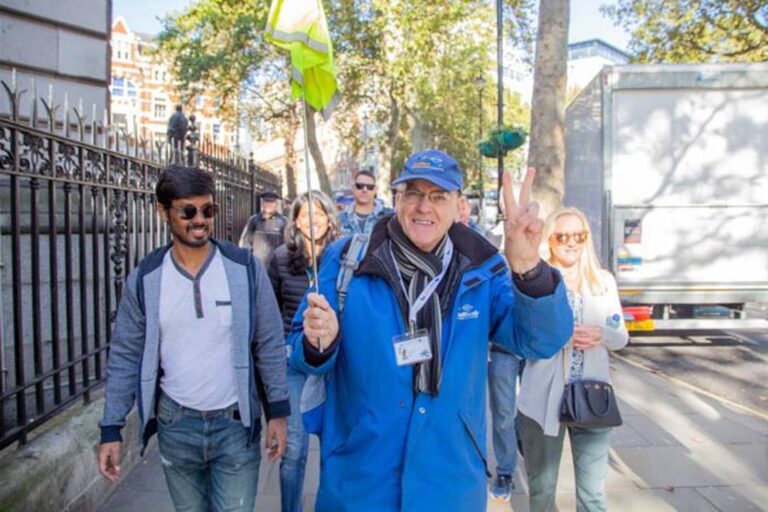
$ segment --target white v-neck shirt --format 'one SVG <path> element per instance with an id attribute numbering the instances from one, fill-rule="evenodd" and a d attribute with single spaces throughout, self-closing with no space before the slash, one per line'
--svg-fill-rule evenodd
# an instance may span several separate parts
<path id="1" fill-rule="evenodd" d="M 160 382 L 161 389 L 173 400 L 186 407 L 202 411 L 207 411 L 226 408 L 237 401 L 237 392 L 233 356 L 231 296 L 222 259 L 215 245 L 211 245 L 210 255 L 195 277 L 186 272 L 173 258 L 171 249 L 164 257 L 160 295 L 160 363 L 163 373 Z"/>

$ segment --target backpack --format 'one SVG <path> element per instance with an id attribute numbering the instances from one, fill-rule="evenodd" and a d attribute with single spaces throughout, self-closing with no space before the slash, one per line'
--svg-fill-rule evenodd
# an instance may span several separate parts
<path id="1" fill-rule="evenodd" d="M 299 407 L 302 417 L 302 421 L 306 432 L 315 434 L 319 436 L 322 432 L 322 428 L 326 395 L 325 382 L 326 376 L 312 374 L 307 376 L 302 392 Z M 340 322 L 345 305 L 347 292 L 352 278 L 366 252 L 370 238 L 369 234 L 358 233 L 354 235 L 343 252 L 343 256 L 336 282 L 336 288 L 338 296 L 338 317 Z"/>

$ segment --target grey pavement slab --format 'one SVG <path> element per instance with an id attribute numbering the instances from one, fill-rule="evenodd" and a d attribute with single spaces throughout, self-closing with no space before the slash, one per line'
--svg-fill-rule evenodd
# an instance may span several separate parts
<path id="1" fill-rule="evenodd" d="M 736 512 L 768 509 L 768 418 L 751 414 L 615 359 L 612 364 L 614 382 L 625 424 L 613 431 L 606 491 L 609 510 L 625 512 L 667 511 Z M 101 509 L 105 512 L 164 512 L 172 510 L 156 451 L 153 447 L 147 455 L 125 479 Z M 264 459 L 262 463 L 256 511 L 263 512 L 279 511 L 279 463 L 269 463 Z M 569 445 L 566 439 L 559 476 L 557 503 L 561 511 L 575 510 L 575 486 Z M 304 491 L 305 512 L 313 512 L 319 478 L 319 447 L 314 435 L 311 441 Z M 488 512 L 528 511 L 524 464 L 521 458 L 512 503 L 498 503 L 488 498 Z M 495 469 L 489 431 L 489 469 Z"/>
<path id="2" fill-rule="evenodd" d="M 742 512 L 761 511 L 768 509 L 768 486 L 764 485 L 760 486 L 707 487 L 696 490 L 721 511 L 738 511 Z"/>

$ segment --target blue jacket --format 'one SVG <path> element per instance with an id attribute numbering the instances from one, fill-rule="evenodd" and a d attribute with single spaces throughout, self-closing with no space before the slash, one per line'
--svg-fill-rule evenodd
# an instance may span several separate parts
<path id="1" fill-rule="evenodd" d="M 340 326 L 340 334 L 328 360 L 316 367 L 307 362 L 301 322 L 306 300 L 295 317 L 289 342 L 293 346 L 291 365 L 307 373 L 328 375 L 321 447 L 321 474 L 316 506 L 318 512 L 361 511 L 482 511 L 486 502 L 486 387 L 489 339 L 526 358 L 548 358 L 558 351 L 572 335 L 572 318 L 563 284 L 559 280 L 554 294 L 535 299 L 522 294 L 513 285 L 507 263 L 492 245 L 464 226 L 456 224 L 449 232 L 458 256 L 460 275 L 448 316 L 443 319 L 443 372 L 438 397 L 413 393 L 412 368 L 396 366 L 392 338 L 407 331 L 392 281 L 394 268 L 384 220 L 375 227 L 368 250 L 350 284 Z M 327 247 L 319 280 L 321 291 L 338 312 L 335 284 L 345 239 Z"/>
<path id="2" fill-rule="evenodd" d="M 347 208 L 338 214 L 339 227 L 344 235 L 352 235 L 358 233 L 370 233 L 379 219 L 385 216 L 393 214 L 393 210 L 385 206 L 381 199 L 376 198 L 374 201 L 374 209 L 366 218 L 364 222 L 364 226 L 362 230 L 354 212 L 355 203 L 350 204 Z"/>
<path id="3" fill-rule="evenodd" d="M 286 382 L 284 337 L 279 313 L 272 288 L 262 265 L 245 249 L 241 249 L 230 243 L 211 239 L 221 253 L 229 286 L 232 305 L 232 330 L 234 345 L 234 368 L 238 390 L 238 407 L 243 425 L 250 429 L 250 441 L 254 440 L 260 429 L 261 403 L 265 402 L 265 412 L 268 419 L 287 416 L 290 412 Z M 167 245 L 150 253 L 128 277 L 118 310 L 110 347 L 103 419 L 100 423 L 102 433 L 100 442 L 121 441 L 120 429 L 125 425 L 125 418 L 136 402 L 140 419 L 141 431 L 144 447 L 157 428 L 155 409 L 160 372 L 160 332 L 159 315 L 160 291 L 163 258 L 172 245 Z"/>

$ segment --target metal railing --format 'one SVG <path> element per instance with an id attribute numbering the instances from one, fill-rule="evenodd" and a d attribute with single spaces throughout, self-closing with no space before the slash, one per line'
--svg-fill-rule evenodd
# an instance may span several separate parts
<path id="1" fill-rule="evenodd" d="M 155 212 L 154 188 L 161 170 L 172 162 L 188 162 L 213 172 L 216 185 L 216 200 L 221 206 L 221 214 L 215 221 L 214 236 L 234 241 L 257 206 L 257 196 L 263 190 L 280 190 L 278 177 L 223 149 L 211 154 L 199 150 L 193 115 L 184 155 L 165 141 L 147 140 L 82 115 L 82 109 L 57 106 L 38 98 L 32 85 L 32 113 L 25 119 L 19 116 L 19 106 L 25 92 L 0 80 L 11 110 L 0 114 L 0 367 L 0 449 L 16 441 L 25 444 L 28 433 L 79 399 L 89 403 L 93 389 L 103 383 L 113 317 L 127 274 L 145 255 L 168 241 L 168 231 Z"/>

